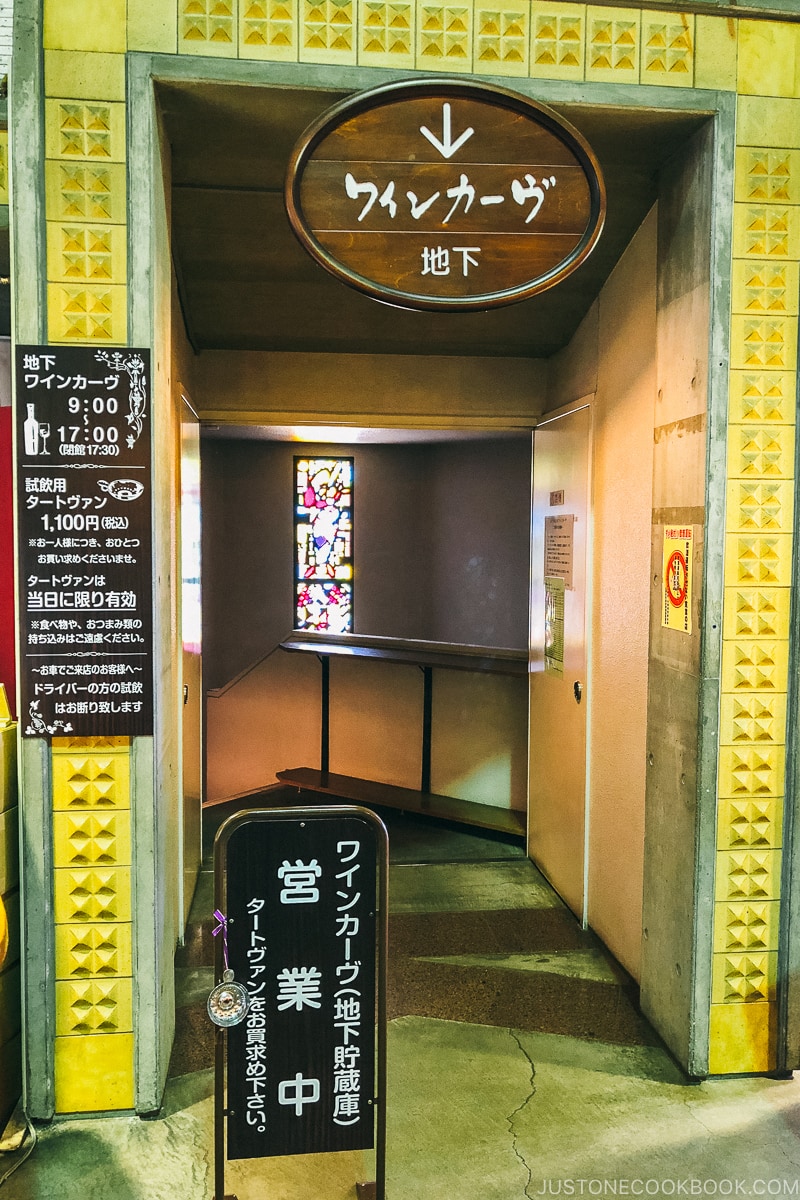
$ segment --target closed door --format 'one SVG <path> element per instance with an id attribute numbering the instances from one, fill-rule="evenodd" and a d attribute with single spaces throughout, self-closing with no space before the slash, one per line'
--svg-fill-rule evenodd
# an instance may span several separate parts
<path id="1" fill-rule="evenodd" d="M 534 432 L 531 581 L 530 704 L 528 853 L 577 916 L 585 920 L 588 816 L 587 773 L 587 736 L 589 704 L 587 627 L 590 531 L 590 487 L 591 407 L 585 402 L 542 423 Z"/>

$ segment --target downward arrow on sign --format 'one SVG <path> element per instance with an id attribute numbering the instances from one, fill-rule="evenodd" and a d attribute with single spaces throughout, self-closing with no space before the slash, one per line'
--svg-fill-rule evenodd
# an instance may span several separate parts
<path id="1" fill-rule="evenodd" d="M 454 141 L 452 141 L 451 126 L 451 106 L 446 101 L 443 105 L 442 130 L 442 139 L 440 140 L 425 126 L 420 126 L 420 131 L 433 146 L 447 159 L 451 158 L 457 151 L 474 134 L 474 129 L 469 127 Z"/>

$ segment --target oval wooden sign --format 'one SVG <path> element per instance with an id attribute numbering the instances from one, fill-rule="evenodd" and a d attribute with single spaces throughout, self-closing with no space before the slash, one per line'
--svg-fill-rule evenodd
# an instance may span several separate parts
<path id="1" fill-rule="evenodd" d="M 305 131 L 290 158 L 285 191 L 287 211 L 292 228 L 307 251 L 338 279 L 379 300 L 405 308 L 447 311 L 475 311 L 521 301 L 556 284 L 576 269 L 592 250 L 602 230 L 607 203 L 599 163 L 582 135 L 551 109 L 499 87 L 458 80 L 431 78 L 386 85 L 351 97 L 329 110 Z"/>

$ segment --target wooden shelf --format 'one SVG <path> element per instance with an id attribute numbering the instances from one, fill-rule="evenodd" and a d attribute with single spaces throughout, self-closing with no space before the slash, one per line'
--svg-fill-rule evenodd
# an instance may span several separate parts
<path id="1" fill-rule="evenodd" d="M 520 812 L 363 779 L 304 767 L 277 772 L 277 778 L 283 783 L 348 802 L 373 806 L 392 808 L 525 838 L 525 814 Z"/>
<path id="2" fill-rule="evenodd" d="M 528 656 L 525 650 L 477 646 L 352 634 L 332 635 L 297 632 L 282 640 L 280 649 L 290 652 L 312 653 L 321 656 L 363 657 L 426 667 L 437 667 L 462 671 L 521 676 L 528 674 Z"/>

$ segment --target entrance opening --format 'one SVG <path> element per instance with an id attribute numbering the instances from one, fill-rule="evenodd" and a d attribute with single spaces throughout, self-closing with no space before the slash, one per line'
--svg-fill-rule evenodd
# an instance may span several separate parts
<path id="1" fill-rule="evenodd" d="M 204 444 L 205 598 L 208 770 L 207 803 L 255 792 L 279 778 L 319 793 L 410 809 L 524 836 L 527 783 L 528 574 L 530 505 L 530 435 L 448 431 L 339 430 L 325 445 L 298 441 L 298 430 L 208 431 Z M 353 632 L 340 637 L 335 628 L 307 633 L 295 630 L 296 582 L 290 569 L 293 552 L 293 470 L 298 454 L 314 458 L 347 454 L 353 465 Z"/>
<path id="2" fill-rule="evenodd" d="M 202 420 L 205 542 L 206 802 L 257 794 L 288 770 L 287 782 L 325 794 L 324 772 L 526 816 L 527 850 L 581 920 L 596 929 L 633 977 L 638 977 L 641 929 L 654 427 L 658 426 L 657 348 L 664 329 L 666 356 L 678 346 L 669 277 L 671 225 L 657 207 L 666 187 L 673 205 L 685 156 L 709 159 L 708 115 L 698 112 L 558 106 L 591 142 L 604 171 L 609 198 L 607 227 L 597 248 L 580 270 L 553 290 L 508 308 L 466 315 L 398 311 L 343 287 L 306 256 L 291 234 L 283 209 L 283 178 L 291 147 L 307 124 L 342 95 L 341 91 L 169 81 L 157 83 L 171 183 L 171 247 L 175 271 L 173 362 Z M 356 458 L 356 638 L 359 652 L 346 655 L 293 635 L 292 470 L 299 439 L 303 453 L 340 449 Z M 545 650 L 557 598 L 542 569 L 544 521 L 571 516 L 584 562 L 565 591 L 583 587 L 582 662 L 576 672 L 568 638 L 560 662 Z M 573 475 L 557 466 L 564 455 L 553 416 L 564 409 L 588 411 L 583 508 L 577 508 Z M 575 820 L 562 821 L 562 767 L 576 775 Z M 533 486 L 548 481 L 535 505 L 531 542 L 531 433 L 536 428 Z M 578 712 L 585 726 L 583 743 L 566 736 L 565 722 Z"/>

